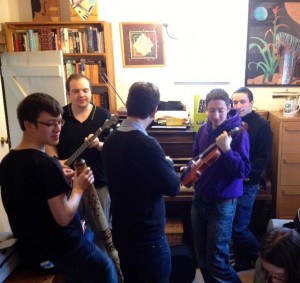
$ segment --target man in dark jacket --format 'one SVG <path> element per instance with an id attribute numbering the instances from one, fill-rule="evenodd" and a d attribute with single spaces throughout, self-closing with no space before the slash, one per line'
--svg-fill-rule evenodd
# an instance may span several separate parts
<path id="1" fill-rule="evenodd" d="M 248 228 L 251 220 L 251 216 L 253 207 L 259 187 L 262 171 L 267 165 L 270 159 L 272 146 L 272 132 L 269 123 L 258 114 L 252 110 L 254 100 L 252 92 L 247 87 L 242 87 L 235 91 L 232 97 L 233 103 L 233 107 L 237 109 L 242 120 L 248 124 L 248 131 L 250 143 L 250 150 L 251 172 L 244 181 L 243 188 L 243 196 L 238 200 L 233 227 L 233 248 L 235 260 L 235 269 L 238 271 L 245 270 L 253 268 L 258 255 L 259 244 L 256 238 Z"/>

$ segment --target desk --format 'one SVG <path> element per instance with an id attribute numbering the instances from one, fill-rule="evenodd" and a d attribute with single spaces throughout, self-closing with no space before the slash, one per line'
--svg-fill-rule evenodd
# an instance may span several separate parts
<path id="1" fill-rule="evenodd" d="M 165 151 L 166 155 L 170 156 L 173 159 L 186 159 L 191 160 L 193 153 L 192 149 L 196 133 L 189 128 L 185 130 L 155 130 L 151 129 L 147 130 L 148 134 L 156 138 L 162 147 Z"/>

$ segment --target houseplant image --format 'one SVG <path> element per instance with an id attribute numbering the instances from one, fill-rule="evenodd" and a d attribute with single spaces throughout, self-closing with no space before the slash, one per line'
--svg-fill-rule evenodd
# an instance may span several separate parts
<path id="1" fill-rule="evenodd" d="M 248 30 L 247 52 L 246 73 L 245 84 L 249 86 L 254 85 L 300 85 L 300 2 L 267 1 L 263 2 L 255 0 L 249 0 L 249 7 Z"/>

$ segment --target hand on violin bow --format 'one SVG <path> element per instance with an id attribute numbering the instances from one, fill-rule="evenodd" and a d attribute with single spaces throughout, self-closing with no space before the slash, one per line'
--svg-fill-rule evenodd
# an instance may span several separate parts
<path id="1" fill-rule="evenodd" d="M 225 131 L 223 131 L 223 133 L 216 138 L 216 144 L 220 150 L 224 153 L 228 152 L 231 149 L 230 144 L 231 146 L 232 139 L 231 135 L 227 135 L 229 134 Z"/>

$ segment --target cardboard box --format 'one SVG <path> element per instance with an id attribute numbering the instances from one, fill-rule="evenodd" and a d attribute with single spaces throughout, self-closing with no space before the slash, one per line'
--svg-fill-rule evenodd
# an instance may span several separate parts
<path id="1" fill-rule="evenodd" d="M 31 0 L 31 5 L 33 20 L 35 22 L 56 22 L 61 21 L 60 12 L 60 5 L 59 0 L 44 1 L 36 0 Z"/>
<path id="2" fill-rule="evenodd" d="M 84 0 L 78 5 L 74 4 L 72 6 L 69 0 L 53 0 L 49 1 L 31 0 L 32 13 L 34 22 L 44 22 L 75 21 L 99 21 L 98 13 L 98 9 L 97 0 L 93 5 L 94 1 Z M 74 1 L 72 2 L 76 3 L 79 1 Z"/>

